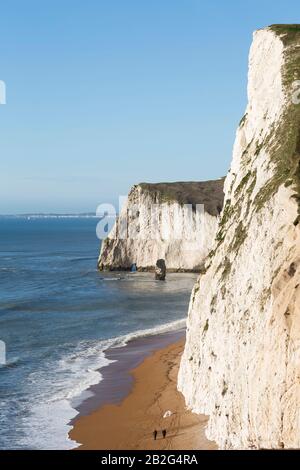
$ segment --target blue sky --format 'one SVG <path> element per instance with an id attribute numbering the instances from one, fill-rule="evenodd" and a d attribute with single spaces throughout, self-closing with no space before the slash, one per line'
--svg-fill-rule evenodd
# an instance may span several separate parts
<path id="1" fill-rule="evenodd" d="M 248 53 L 253 30 L 275 23 L 299 23 L 299 4 L 295 1 L 276 2 L 267 0 L 238 1 L 162 0 L 87 0 L 17 1 L 1 2 L 0 55 L 0 79 L 7 83 L 7 104 L 0 106 L 0 213 L 94 211 L 99 203 L 117 201 L 119 194 L 126 194 L 131 185 L 141 181 L 149 182 L 212 179 L 224 175 L 229 167 L 236 127 L 246 107 L 246 81 Z"/>

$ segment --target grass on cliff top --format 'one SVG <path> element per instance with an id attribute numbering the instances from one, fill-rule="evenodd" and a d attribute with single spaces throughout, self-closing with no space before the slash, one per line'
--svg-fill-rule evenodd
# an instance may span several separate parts
<path id="1" fill-rule="evenodd" d="M 269 27 L 272 31 L 281 37 L 282 42 L 286 45 L 292 44 L 294 42 L 299 40 L 300 30 L 300 24 L 274 24 Z"/>
<path id="2" fill-rule="evenodd" d="M 159 183 L 140 183 L 139 185 L 143 190 L 155 196 L 157 203 L 162 203 L 175 201 L 182 205 L 186 204 L 190 204 L 194 207 L 198 204 L 204 204 L 205 211 L 212 215 L 217 216 L 221 211 L 223 206 L 224 192 L 223 194 L 224 178 L 220 178 L 222 179 L 200 182 L 189 182 Z"/>

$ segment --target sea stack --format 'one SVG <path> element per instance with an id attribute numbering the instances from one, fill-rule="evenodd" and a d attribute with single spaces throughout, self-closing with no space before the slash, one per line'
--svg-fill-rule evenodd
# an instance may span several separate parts
<path id="1" fill-rule="evenodd" d="M 166 266 L 165 261 L 164 259 L 161 259 L 157 260 L 155 268 L 155 279 L 158 280 L 164 281 L 166 277 Z"/>
<path id="2" fill-rule="evenodd" d="M 300 237 L 299 216 L 300 186 L 300 105 L 295 96 L 300 77 L 300 25 L 277 25 L 255 32 L 250 54 L 248 84 L 248 105 L 237 131 L 231 167 L 225 182 L 225 199 L 215 243 L 206 265 L 206 272 L 200 276 L 192 292 L 187 325 L 187 339 L 180 369 L 178 386 L 183 393 L 189 408 L 198 413 L 209 415 L 207 437 L 216 441 L 220 449 L 283 448 L 300 448 Z"/>

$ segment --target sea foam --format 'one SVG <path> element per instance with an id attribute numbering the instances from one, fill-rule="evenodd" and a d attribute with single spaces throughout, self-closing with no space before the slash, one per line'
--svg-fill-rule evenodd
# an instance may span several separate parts
<path id="1" fill-rule="evenodd" d="M 68 435 L 73 426 L 69 423 L 79 414 L 75 408 L 90 395 L 88 389 L 102 380 L 101 368 L 113 362 L 105 357 L 105 349 L 126 346 L 131 340 L 178 330 L 185 327 L 186 321 L 182 319 L 143 330 L 138 330 L 128 334 L 102 341 L 81 341 L 74 352 L 61 358 L 56 365 L 56 371 L 49 371 L 49 377 L 57 376 L 56 387 L 52 396 L 48 395 L 47 390 L 43 398 L 40 390 L 39 401 L 31 406 L 30 413 L 23 420 L 23 424 L 27 431 L 25 436 L 21 437 L 18 444 L 21 448 L 40 449 L 71 449 L 77 447 L 78 443 L 70 439 Z M 39 387 L 39 376 L 37 372 L 32 379 Z"/>

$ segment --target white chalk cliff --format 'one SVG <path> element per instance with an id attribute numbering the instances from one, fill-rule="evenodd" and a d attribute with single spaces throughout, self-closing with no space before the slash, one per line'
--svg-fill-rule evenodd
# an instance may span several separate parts
<path id="1" fill-rule="evenodd" d="M 212 246 L 215 237 L 218 220 L 223 204 L 223 192 L 224 178 L 215 181 L 183 183 L 164 183 L 152 184 L 142 183 L 133 187 L 109 236 L 103 241 L 98 263 L 99 269 L 116 270 L 130 269 L 132 264 L 136 264 L 138 270 L 153 270 L 158 259 L 165 259 L 167 271 L 200 271 L 204 261 Z"/>
<path id="2" fill-rule="evenodd" d="M 273 448 L 300 448 L 300 235 L 299 212 L 300 174 L 300 105 L 296 95 L 297 82 L 300 78 L 300 25 L 275 25 L 255 32 L 250 52 L 248 86 L 248 107 L 237 131 L 231 168 L 225 182 L 225 198 L 215 243 L 206 263 L 206 272 L 200 275 L 191 295 L 187 327 L 187 340 L 179 371 L 178 386 L 184 395 L 188 406 L 197 413 L 210 415 L 206 435 L 224 449 Z"/>

